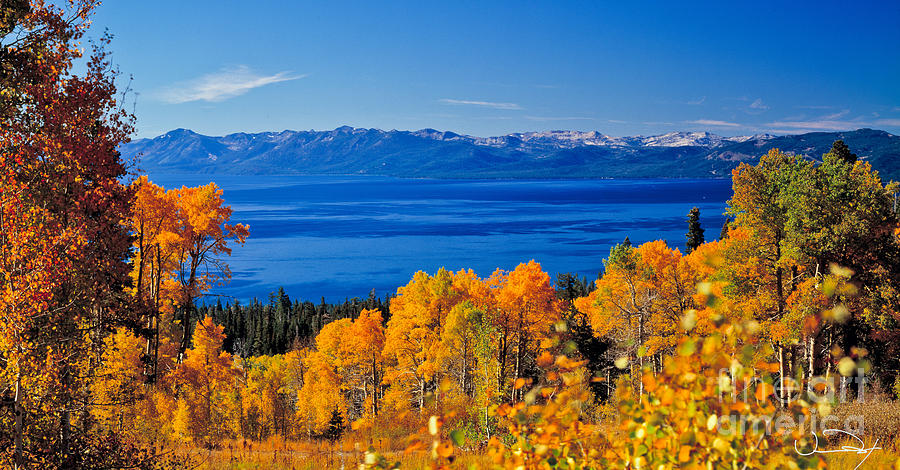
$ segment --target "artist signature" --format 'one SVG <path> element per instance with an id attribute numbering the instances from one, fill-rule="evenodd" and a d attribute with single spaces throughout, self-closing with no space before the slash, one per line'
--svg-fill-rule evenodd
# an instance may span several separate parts
<path id="1" fill-rule="evenodd" d="M 825 436 L 835 435 L 841 433 L 851 437 L 859 443 L 859 447 L 852 445 L 842 445 L 839 449 L 823 450 L 818 449 L 818 437 L 814 432 L 812 435 L 815 440 L 814 448 L 810 451 L 805 453 L 800 451 L 797 446 L 797 441 L 795 440 L 794 445 L 795 451 L 802 456 L 808 456 L 817 453 L 821 454 L 832 453 L 847 453 L 851 452 L 859 455 L 866 454 L 853 470 L 857 470 L 875 450 L 880 450 L 882 447 L 877 447 L 878 441 L 877 438 L 872 447 L 866 448 L 862 439 L 852 433 L 838 429 L 826 429 L 821 433 Z"/>

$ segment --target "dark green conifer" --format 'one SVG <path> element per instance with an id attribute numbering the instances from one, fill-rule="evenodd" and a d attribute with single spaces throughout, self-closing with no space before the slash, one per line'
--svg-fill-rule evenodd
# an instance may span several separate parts
<path id="1" fill-rule="evenodd" d="M 841 160 L 851 165 L 852 165 L 858 160 L 858 156 L 850 151 L 849 147 L 842 140 L 838 140 L 834 142 L 832 147 L 829 153 L 837 157 Z"/>
<path id="2" fill-rule="evenodd" d="M 700 212 L 699 208 L 695 207 L 689 211 L 688 218 L 689 230 L 686 236 L 687 240 L 686 245 L 689 251 L 693 251 L 694 250 L 705 242 L 704 235 L 704 229 L 701 227 L 699 218 L 700 216 Z"/>

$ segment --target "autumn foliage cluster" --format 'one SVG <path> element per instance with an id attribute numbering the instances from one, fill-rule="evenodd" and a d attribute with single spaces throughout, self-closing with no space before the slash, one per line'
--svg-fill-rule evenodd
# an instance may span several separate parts
<path id="1" fill-rule="evenodd" d="M 122 395 L 103 392 L 113 353 L 105 346 L 121 331 L 135 331 L 146 337 L 145 325 L 157 332 L 162 327 L 150 321 L 157 316 L 156 296 L 144 296 L 133 286 L 133 218 L 143 184 L 124 185 L 127 169 L 116 148 L 131 135 L 133 118 L 125 109 L 116 87 L 117 74 L 105 53 L 106 36 L 92 42 L 90 55 L 85 59 L 80 42 L 97 2 L 84 0 L 58 5 L 14 0 L 0 4 L 0 281 L 0 423 L 0 459 L 11 467 L 88 468 L 115 466 L 153 466 L 162 462 L 139 444 L 109 433 L 101 410 L 121 404 Z M 226 229 L 212 212 L 216 203 L 226 219 L 230 211 L 209 194 L 215 187 L 179 190 L 177 215 L 164 217 L 177 228 L 164 227 L 179 239 L 166 246 L 176 252 L 161 284 L 169 287 L 170 277 L 181 279 L 181 291 L 168 297 L 180 311 L 190 311 L 190 302 L 210 281 L 201 270 L 222 250 L 224 237 L 243 240 L 245 228 Z M 140 350 L 116 356 L 122 373 L 145 376 L 151 360 Z M 75 74 L 76 64 L 83 72 Z"/>
<path id="2" fill-rule="evenodd" d="M 555 284 L 535 260 L 483 278 L 471 271 L 416 273 L 383 310 L 370 310 L 325 324 L 312 341 L 281 354 L 252 356 L 228 349 L 223 326 L 197 312 L 200 299 L 231 276 L 225 258 L 250 235 L 248 226 L 231 222 L 232 212 L 215 185 L 166 189 L 129 173 L 116 149 L 131 133 L 132 118 L 123 108 L 102 38 L 94 47 L 81 76 L 73 73 L 94 1 L 71 1 L 64 7 L 14 0 L 0 3 L 0 429 L 0 462 L 15 468 L 164 468 L 186 463 L 173 449 L 217 449 L 234 439 L 334 441 L 346 432 L 381 449 L 367 454 L 361 468 L 393 468 L 392 450 L 424 451 L 435 468 L 452 467 L 464 453 L 483 453 L 497 468 L 807 468 L 823 464 L 816 456 L 800 456 L 793 445 L 809 445 L 805 417 L 829 414 L 835 404 L 810 385 L 817 376 L 845 395 L 899 389 L 900 236 L 894 184 L 884 185 L 875 171 L 839 142 L 819 161 L 772 150 L 757 165 L 741 164 L 734 172 L 728 222 L 719 240 L 705 242 L 697 211 L 691 213 L 687 253 L 659 239 L 635 246 L 626 240 L 612 249 L 597 280 L 589 284 L 561 274 Z M 801 424 L 772 428 L 773 416 Z M 868 378 L 868 389 L 853 387 L 860 375 Z"/>
<path id="3" fill-rule="evenodd" d="M 481 448 L 501 468 L 641 468 L 746 465 L 750 468 L 789 468 L 821 465 L 818 457 L 800 455 L 793 445 L 810 446 L 810 420 L 828 415 L 838 403 L 808 386 L 818 376 L 843 396 L 891 389 L 895 380 L 890 364 L 895 324 L 898 223 L 892 204 L 894 186 L 884 186 L 865 162 L 851 161 L 839 143 L 820 163 L 772 151 L 757 166 L 742 165 L 735 171 L 729 223 L 721 239 L 700 244 L 686 254 L 660 240 L 634 246 L 628 241 L 613 247 L 598 280 L 588 287 L 562 275 L 556 285 L 534 260 L 482 279 L 471 271 L 419 273 L 391 299 L 388 319 L 375 309 L 325 324 L 311 346 L 272 356 L 236 357 L 224 351 L 224 329 L 207 316 L 194 327 L 193 340 L 180 361 L 174 343 L 159 358 L 168 367 L 150 387 L 139 374 L 142 340 L 122 329 L 109 340 L 107 352 L 130 344 L 132 378 L 113 372 L 112 390 L 133 390 L 133 402 L 115 408 L 105 422 L 126 424 L 118 430 L 152 440 L 214 447 L 233 438 L 264 440 L 272 436 L 326 442 L 348 432 L 385 448 L 425 452 L 437 467 L 452 466 L 456 456 Z M 373 468 L 393 466 L 392 460 L 373 451 L 362 464 Z M 127 370 L 118 351 L 104 365 Z M 854 387 L 857 373 L 869 378 L 866 391 Z M 789 223 L 805 223 L 802 237 Z M 847 207 L 828 200 L 843 197 Z"/>

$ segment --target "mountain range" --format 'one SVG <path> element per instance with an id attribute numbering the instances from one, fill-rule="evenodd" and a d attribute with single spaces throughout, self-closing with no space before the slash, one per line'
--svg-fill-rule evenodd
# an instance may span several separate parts
<path id="1" fill-rule="evenodd" d="M 885 180 L 900 180 L 900 137 L 880 130 L 866 129 L 842 132 L 823 132 L 778 136 L 768 134 L 734 137 L 725 137 L 705 132 L 673 132 L 652 136 L 612 137 L 598 132 L 562 131 L 516 133 L 494 137 L 477 137 L 430 129 L 407 131 L 369 129 L 344 126 L 330 131 L 292 131 L 231 134 L 219 137 L 205 136 L 186 129 L 177 129 L 157 137 L 135 140 L 120 147 L 124 158 L 138 158 L 138 168 L 150 173 L 285 174 L 349 174 L 409 177 L 454 178 L 725 178 L 741 162 L 754 162 L 771 148 L 817 158 L 829 150 L 835 140 L 842 139 L 861 159 L 869 161 Z"/>

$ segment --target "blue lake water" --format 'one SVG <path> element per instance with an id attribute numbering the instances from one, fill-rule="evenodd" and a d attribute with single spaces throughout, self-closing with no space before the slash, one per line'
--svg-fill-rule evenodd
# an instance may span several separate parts
<path id="1" fill-rule="evenodd" d="M 366 296 L 372 288 L 380 297 L 407 283 L 415 271 L 434 272 L 442 266 L 452 270 L 471 268 L 484 277 L 498 268 L 509 269 L 535 258 L 552 275 L 569 271 L 595 279 L 611 247 L 628 236 L 634 244 L 661 238 L 685 251 L 686 215 L 693 205 L 701 208 L 701 221 L 708 239 L 717 238 L 724 220 L 725 201 L 731 196 L 730 180 L 441 180 L 356 176 L 249 176 L 153 174 L 151 180 L 168 188 L 204 184 L 214 180 L 224 191 L 224 199 L 235 210 L 231 221 L 249 224 L 251 234 L 245 246 L 236 246 L 228 262 L 234 274 L 229 285 L 214 288 L 213 292 L 242 299 L 261 297 L 283 285 L 290 297 L 316 301 L 323 296 L 330 302 Z"/>

